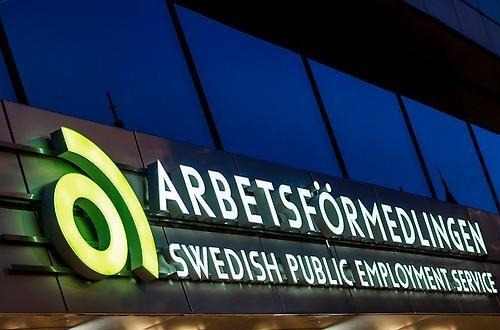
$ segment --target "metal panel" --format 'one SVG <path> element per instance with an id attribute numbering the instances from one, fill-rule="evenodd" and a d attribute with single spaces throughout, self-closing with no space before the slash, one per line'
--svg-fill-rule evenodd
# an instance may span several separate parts
<path id="1" fill-rule="evenodd" d="M 69 312 L 77 313 L 327 313 L 500 313 L 498 297 L 490 296 L 450 294 L 388 290 L 305 287 L 287 285 L 277 286 L 250 284 L 184 281 L 162 279 L 148 283 L 139 282 L 133 277 L 116 277 L 96 282 L 87 281 L 76 275 L 58 275 Z M 316 173 L 310 174 L 304 171 L 186 144 L 137 133 L 137 139 L 142 156 L 141 161 L 133 133 L 118 129 L 6 102 L 7 111 L 12 124 L 16 142 L 48 147 L 48 134 L 62 125 L 68 125 L 86 134 L 105 150 L 115 161 L 137 167 L 160 159 L 168 172 L 181 164 L 193 166 L 201 172 L 211 169 L 219 171 L 229 178 L 237 173 L 247 176 L 272 181 L 276 188 L 281 183 L 307 188 L 315 178 L 323 186 L 327 181 L 332 185 L 335 196 L 340 194 L 353 198 L 359 198 L 368 205 L 376 201 L 419 211 L 427 210 L 433 213 L 465 219 L 470 218 L 480 222 L 488 245 L 489 255 L 486 260 L 500 261 L 500 218 L 495 215 L 380 187 L 356 183 Z M 165 233 L 170 241 L 194 244 L 273 252 L 282 258 L 285 253 L 331 257 L 376 259 L 388 261 L 398 260 L 409 263 L 443 265 L 456 268 L 489 269 L 500 279 L 500 266 L 472 261 L 386 251 L 337 246 L 332 250 L 321 244 L 234 235 L 152 226 L 158 250 L 168 247 Z M 65 308 L 56 276 L 12 274 L 5 271 L 0 273 L 0 286 L 4 299 L 0 299 L 0 312 L 64 312 Z M 64 161 L 41 155 L 20 155 L 30 193 L 41 193 L 45 185 L 76 169 Z M 51 259 L 46 248 L 15 245 L 0 245 L 0 266 L 7 270 L 11 264 L 46 265 L 54 264 L 65 265 L 55 253 Z M 34 212 L 0 209 L 0 234 L 41 235 Z M 15 154 L 0 152 L 0 170 L 3 174 L 0 191 L 26 192 Z M 126 171 L 126 176 L 142 202 L 146 203 L 146 185 L 144 175 Z M 0 140 L 9 138 L 3 114 L 0 114 Z M 160 258 L 160 271 L 167 272 L 166 263 Z M 235 185 L 230 186 L 236 192 Z"/>
<path id="2" fill-rule="evenodd" d="M 76 130 L 85 135 L 105 151 L 108 156 L 116 162 L 138 168 L 142 167 L 133 132 L 84 120 L 26 106 L 5 101 L 7 116 L 12 128 L 15 143 L 30 145 L 45 148 L 49 146 L 48 140 L 49 134 L 63 126 L 67 126 Z"/>
<path id="3" fill-rule="evenodd" d="M 357 313 L 393 313 L 397 314 L 408 313 L 414 313 L 409 294 L 407 292 L 387 289 L 370 289 L 357 287 L 350 289 L 351 294 Z M 395 261 L 395 256 L 394 252 L 369 249 L 364 249 L 341 246 L 335 246 L 334 249 L 338 259 L 344 258 L 350 261 L 358 259 L 370 261 L 375 260 L 384 262 Z M 355 267 L 352 263 L 350 266 Z"/>
<path id="4" fill-rule="evenodd" d="M 133 172 L 129 171 L 121 171 L 129 183 L 136 195 L 138 199 L 143 206 L 147 204 L 148 197 L 147 196 L 147 189 L 146 176 L 142 173 Z"/>
<path id="5" fill-rule="evenodd" d="M 379 202 L 400 207 L 408 211 L 413 209 L 417 213 L 424 211 L 445 216 L 450 216 L 467 219 L 464 213 L 465 209 L 456 205 L 426 198 L 420 196 L 407 193 L 402 193 L 398 191 L 381 187 L 375 188 Z M 459 303 L 459 296 L 455 294 L 446 294 L 434 292 L 407 292 L 411 300 L 416 313 L 458 313 L 461 311 Z M 417 265 L 431 265 L 444 267 L 444 258 L 425 256 L 420 253 L 415 254 L 398 253 L 394 256 L 402 262 L 411 263 Z M 427 228 L 422 217 L 418 216 L 420 227 L 424 236 L 428 237 Z"/>
<path id="6" fill-rule="evenodd" d="M 41 231 L 35 215 L 32 211 L 28 211 L 18 210 L 12 209 L 0 208 L 0 234 L 26 235 L 31 236 L 36 236 L 41 235 Z"/>
<path id="7" fill-rule="evenodd" d="M 359 199 L 363 201 L 365 205 L 372 205 L 376 200 L 376 196 L 374 188 L 372 185 L 361 183 L 354 181 L 346 180 L 338 177 L 330 176 L 318 173 L 311 173 L 313 180 L 317 180 L 322 188 L 327 182 L 331 185 L 332 189 L 332 194 L 336 196 L 341 195 L 346 196 L 354 200 Z"/>
<path id="8" fill-rule="evenodd" d="M 283 285 L 277 287 L 281 299 L 286 313 L 319 313 L 342 314 L 347 314 L 356 312 L 348 289 L 336 287 L 329 288 L 325 287 Z M 284 262 L 286 253 L 297 255 L 324 257 L 328 259 L 333 258 L 326 244 L 319 244 L 270 239 L 261 239 L 265 251 L 269 253 L 272 252 L 280 259 Z"/>
<path id="9" fill-rule="evenodd" d="M 485 260 L 490 261 L 500 261 L 500 216 L 492 214 L 486 212 L 473 209 L 468 209 L 469 218 L 478 222 L 480 226 L 483 235 L 488 253 L 488 255 Z"/>
<path id="10" fill-rule="evenodd" d="M 439 214 L 444 215 L 442 216 L 452 217 L 456 219 L 469 219 L 468 209 L 459 205 L 441 201 L 430 199 L 426 199 L 427 205 L 427 209 L 432 211 L 432 213 Z M 400 199 L 405 196 L 411 196 L 406 194 L 401 194 Z"/>
<path id="11" fill-rule="evenodd" d="M 174 313 L 185 313 L 189 312 L 182 289 L 179 283 L 163 280 L 158 280 L 146 283 L 141 282 L 133 278 L 110 278 L 95 282 L 90 281 L 86 281 L 75 275 L 60 275 L 59 278 L 64 296 L 69 312 L 80 313 L 137 313 L 156 314 L 163 313 L 167 314 Z"/>
<path id="12" fill-rule="evenodd" d="M 193 313 L 283 313 L 283 309 L 276 290 L 277 289 L 269 285 L 209 282 L 203 282 L 183 281 L 184 287 Z M 262 251 L 262 248 L 258 238 L 255 237 L 196 231 L 172 228 L 165 228 L 166 235 L 170 243 L 176 242 L 180 243 L 207 246 L 226 247 L 236 250 L 240 249 Z"/>
<path id="13" fill-rule="evenodd" d="M 235 161 L 240 175 L 249 176 L 247 177 L 271 181 L 276 186 L 284 183 L 292 186 L 303 187 L 308 187 L 312 182 L 311 176 L 305 171 L 282 165 L 262 161 L 244 156 L 234 155 Z"/>
<path id="14" fill-rule="evenodd" d="M 62 159 L 48 157 L 41 155 L 20 155 L 21 160 L 28 187 L 30 193 L 39 194 L 43 193 L 43 189 L 49 184 L 57 180 L 67 173 L 78 172 L 78 169 Z M 144 205 L 146 198 L 146 180 L 144 174 L 128 171 L 124 171 L 122 172 L 136 194 L 140 202 Z M 24 185 L 22 178 L 15 177 L 16 172 L 8 168 L 9 171 L 13 172 L 10 181 L 16 182 L 17 186 Z M 2 166 L 1 159 L 2 152 L 0 155 L 0 166 Z M 0 189 L 2 189 L 2 185 L 0 182 Z M 26 188 L 22 191 L 25 192 Z"/>
<path id="15" fill-rule="evenodd" d="M 167 171 L 171 170 L 180 164 L 192 166 L 199 170 L 205 170 L 210 169 L 219 171 L 224 174 L 231 175 L 237 174 L 231 154 L 210 149 L 178 141 L 166 139 L 141 133 L 136 132 L 137 141 L 145 167 L 158 159 L 161 161 Z"/>
<path id="16" fill-rule="evenodd" d="M 332 189 L 332 194 L 334 197 L 341 196 L 345 196 L 356 202 L 359 198 L 368 209 L 372 209 L 373 203 L 377 200 L 374 188 L 372 185 L 355 182 L 336 177 L 316 173 L 312 173 L 312 178 L 320 184 L 320 187 L 324 187 L 328 182 Z M 363 232 L 367 233 L 365 221 L 359 221 L 358 223 Z M 357 214 L 361 214 L 360 209 Z M 379 239 L 376 235 L 375 239 Z"/>
<path id="17" fill-rule="evenodd" d="M 451 293 L 411 291 L 407 293 L 410 297 L 416 313 L 460 313 L 461 310 L 459 302 L 460 296 L 456 294 Z M 430 256 L 415 254 L 399 253 L 395 253 L 395 258 L 403 264 L 410 264 L 417 267 L 422 266 L 445 267 L 444 258 L 436 256 Z"/>
<path id="18" fill-rule="evenodd" d="M 10 153 L 0 152 L 0 171 L 1 175 L 0 184 L 0 191 L 11 192 L 26 193 L 26 189 L 17 158 L 15 154 Z"/>
<path id="19" fill-rule="evenodd" d="M 60 275 L 59 278 L 64 296 L 69 312 L 78 313 L 139 313 L 156 314 L 163 313 L 167 314 L 174 313 L 185 313 L 189 312 L 182 289 L 179 283 L 163 280 L 158 280 L 146 283 L 141 282 L 133 278 L 109 278 L 95 282 L 91 281 L 87 281 L 75 275 Z"/>
<path id="20" fill-rule="evenodd" d="M 214 170 L 220 172 L 228 179 L 231 190 L 233 194 L 238 191 L 234 183 L 230 178 L 237 173 L 233 158 L 231 154 L 201 147 L 186 143 L 161 138 L 140 133 L 136 133 L 138 146 L 145 166 L 149 165 L 159 159 L 167 172 L 170 172 L 177 169 L 179 165 L 185 165 L 192 166 L 202 174 L 206 174 L 206 170 Z M 183 184 L 176 187 L 181 195 L 187 196 L 187 191 Z M 243 212 L 239 199 L 235 199 L 239 211 Z M 189 203 L 186 207 L 190 208 Z"/>
<path id="21" fill-rule="evenodd" d="M 6 118 L 4 114 L 3 106 L 4 105 L 0 106 L 0 141 L 3 141 L 12 142 L 10 134 L 7 123 Z"/>
<path id="22" fill-rule="evenodd" d="M 186 313 L 190 311 L 180 282 L 161 279 L 145 283 L 133 277 L 117 278 L 109 278 L 98 281 L 87 281 L 76 275 L 60 275 L 59 279 L 61 287 L 69 312 L 78 313 L 128 313 L 167 314 Z M 165 237 L 161 229 L 152 226 L 156 244 L 160 248 L 166 246 Z"/>
<path id="23" fill-rule="evenodd" d="M 493 274 L 493 278 L 496 284 L 496 288 L 499 293 L 500 291 L 500 264 L 497 264 L 485 263 L 485 267 L 487 271 L 492 273 Z M 498 307 L 499 305 L 500 307 L 500 297 L 498 293 L 497 292 L 496 298 Z"/>
<path id="24" fill-rule="evenodd" d="M 457 294 L 457 300 L 460 304 L 462 313 L 466 314 L 470 313 L 485 314 L 500 313 L 500 307 L 498 303 L 498 295 L 459 294 Z M 474 261 L 446 258 L 444 261 L 446 266 L 450 268 L 459 269 L 472 270 L 485 271 L 487 270 L 484 264 Z M 500 284 L 498 276 L 500 273 L 496 273 L 498 277 L 495 280 L 498 288 Z M 495 274 L 495 267 L 491 267 L 491 272 Z"/>
<path id="25" fill-rule="evenodd" d="M 463 295 L 459 300 L 463 314 L 496 314 L 500 313 L 500 308 L 497 297 L 491 295 L 487 296 L 483 295 Z"/>
<path id="26" fill-rule="evenodd" d="M 312 183 L 312 179 L 309 173 L 305 171 L 277 164 L 265 162 L 244 156 L 234 155 L 234 157 L 239 174 L 250 178 L 250 180 L 257 179 L 264 180 L 272 182 L 275 189 L 281 184 L 286 184 L 292 187 L 301 187 L 305 188 L 310 186 Z M 305 220 L 302 228 L 305 229 L 307 225 Z M 303 210 L 299 207 L 300 213 Z M 304 218 L 303 213 L 301 218 Z M 265 224 L 267 222 L 263 219 Z"/>
<path id="27" fill-rule="evenodd" d="M 407 213 L 411 210 L 415 210 L 420 228 L 424 237 L 429 237 L 429 235 L 422 216 L 420 213 L 424 211 L 429 212 L 431 209 L 433 214 L 439 213 L 440 214 L 447 215 L 447 210 L 440 208 L 432 208 L 429 204 L 429 199 L 417 195 L 406 193 L 402 193 L 392 189 L 376 186 L 375 189 L 378 202 L 393 206 L 402 207 Z M 402 237 L 401 229 L 398 227 L 393 231 L 401 237 Z M 436 202 L 435 206 L 441 206 L 441 202 Z"/>
<path id="28" fill-rule="evenodd" d="M 42 193 L 44 188 L 49 184 L 57 180 L 65 174 L 79 171 L 68 163 L 60 159 L 46 157 L 33 155 L 20 155 L 23 166 L 24 173 L 28 185 L 29 193 L 40 194 Z"/>
<path id="29" fill-rule="evenodd" d="M 0 299 L 0 312 L 66 312 L 61 293 L 55 276 L 43 275 L 37 275 L 15 274 L 8 272 L 12 264 L 18 264 L 50 266 L 51 262 L 46 249 L 42 247 L 35 247 L 16 245 L 0 245 L 0 266 L 2 270 L 0 273 L 0 290 L 2 293 L 2 299 Z M 38 235 L 39 231 L 34 213 L 29 211 L 25 211 L 8 209 L 0 209 L 0 233 L 24 235 Z"/>

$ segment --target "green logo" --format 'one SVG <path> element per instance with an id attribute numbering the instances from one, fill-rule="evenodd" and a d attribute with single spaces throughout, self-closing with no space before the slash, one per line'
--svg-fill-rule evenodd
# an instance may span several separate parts
<path id="1" fill-rule="evenodd" d="M 140 278 L 146 281 L 158 278 L 158 262 L 155 243 L 150 227 L 141 205 L 126 179 L 110 158 L 96 145 L 86 137 L 71 129 L 63 127 L 51 134 L 56 153 L 80 169 L 85 175 L 78 173 L 66 174 L 45 190 L 43 205 L 43 217 L 47 230 L 56 249 L 63 258 L 73 269 L 86 278 L 96 280 L 119 273 L 125 266 L 129 256 L 132 271 Z M 91 246 L 82 236 L 74 220 L 74 206 L 79 206 L 88 215 L 97 231 L 98 241 L 97 248 Z"/>

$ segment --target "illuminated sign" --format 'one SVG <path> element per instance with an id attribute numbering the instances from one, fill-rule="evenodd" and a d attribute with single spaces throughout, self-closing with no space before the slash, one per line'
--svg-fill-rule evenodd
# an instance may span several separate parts
<path id="1" fill-rule="evenodd" d="M 228 225 L 250 227 L 277 232 L 288 232 L 324 238 L 327 245 L 332 241 L 359 241 L 383 247 L 399 247 L 478 259 L 488 254 L 483 234 L 478 223 L 470 219 L 462 219 L 427 211 L 419 211 L 377 202 L 367 204 L 361 200 L 335 194 L 335 187 L 327 183 L 322 187 L 316 180 L 308 187 L 299 187 L 284 183 L 276 185 L 269 181 L 238 175 L 225 176 L 215 169 L 200 172 L 193 166 L 183 164 L 168 172 L 159 160 L 148 166 L 149 212 L 185 221 L 211 222 L 222 227 Z M 45 189 L 43 215 L 45 225 L 56 249 L 73 269 L 86 278 L 96 280 L 119 273 L 130 259 L 130 267 L 139 278 L 146 281 L 159 278 L 159 260 L 153 236 L 143 208 L 126 179 L 110 158 L 95 144 L 76 131 L 64 127 L 52 134 L 53 145 L 58 154 L 83 172 L 66 174 Z M 200 281 L 224 281 L 334 287 L 350 287 L 488 294 L 497 294 L 493 274 L 485 270 L 439 266 L 431 263 L 418 265 L 402 261 L 359 258 L 330 257 L 302 254 L 229 248 L 213 245 L 193 244 L 173 240 L 159 255 L 171 267 L 170 278 Z M 75 206 L 83 210 L 91 220 L 97 232 L 98 240 L 97 246 L 91 246 L 82 236 L 75 222 L 74 213 Z"/>
<path id="2" fill-rule="evenodd" d="M 76 131 L 63 127 L 51 135 L 56 153 L 82 170 L 88 177 L 75 173 L 67 174 L 45 191 L 44 198 L 44 216 L 48 231 L 56 248 L 68 264 L 81 274 L 90 279 L 97 279 L 118 273 L 126 264 L 127 254 L 130 255 L 131 268 L 137 276 L 144 280 L 150 280 L 158 277 L 158 263 L 155 244 L 148 222 L 141 205 L 126 179 L 110 158 L 94 143 Z M 98 232 L 99 248 L 91 247 L 82 237 L 76 226 L 73 216 L 74 205 L 80 206 L 90 216 Z"/>
<path id="3" fill-rule="evenodd" d="M 416 265 L 407 263 L 360 259 L 356 258 L 351 260 L 320 257 L 312 255 L 297 255 L 286 253 L 282 261 L 273 253 L 241 250 L 237 251 L 227 248 L 171 243 L 165 254 L 166 260 L 177 267 L 176 275 L 181 279 L 231 281 L 314 286 L 335 287 L 355 287 L 385 289 L 399 289 L 419 291 L 455 292 L 475 294 L 497 294 L 493 276 L 490 272 L 462 269 L 451 269 L 429 265 Z"/>
<path id="4" fill-rule="evenodd" d="M 400 207 L 376 203 L 367 206 L 360 199 L 354 200 L 345 196 L 334 196 L 332 186 L 328 183 L 322 188 L 316 180 L 309 188 L 295 187 L 285 184 L 275 187 L 268 181 L 235 175 L 229 179 L 217 171 L 209 170 L 202 174 L 192 167 L 180 164 L 179 169 L 169 174 L 165 171 L 160 161 L 148 166 L 148 173 L 150 196 L 150 209 L 155 212 L 165 212 L 174 217 L 226 223 L 233 221 L 242 226 L 255 226 L 269 229 L 293 232 L 300 232 L 310 235 L 322 235 L 326 238 L 339 238 L 349 240 L 360 240 L 379 244 L 409 247 L 419 249 L 480 256 L 487 254 L 484 238 L 478 223 L 470 220 L 458 219 L 428 212 L 407 211 Z M 179 192 L 180 185 L 186 189 L 188 195 L 183 198 Z M 231 191 L 230 180 L 236 185 L 236 192 Z"/>

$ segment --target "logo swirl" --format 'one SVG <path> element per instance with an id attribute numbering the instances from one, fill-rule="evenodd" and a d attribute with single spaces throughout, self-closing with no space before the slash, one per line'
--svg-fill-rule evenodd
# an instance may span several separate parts
<path id="1" fill-rule="evenodd" d="M 67 127 L 62 127 L 51 135 L 55 150 L 57 154 L 77 167 L 88 176 L 74 172 L 63 176 L 45 190 L 42 214 L 47 231 L 56 249 L 66 262 L 77 272 L 88 279 L 96 280 L 119 273 L 125 266 L 129 257 L 131 268 L 135 275 L 146 281 L 158 278 L 158 262 L 155 243 L 149 224 L 139 201 L 124 176 L 114 163 L 97 145 L 81 134 Z M 75 222 L 74 213 L 74 206 L 80 207 L 90 218 L 97 232 L 99 246 L 93 247 L 83 238 Z"/>

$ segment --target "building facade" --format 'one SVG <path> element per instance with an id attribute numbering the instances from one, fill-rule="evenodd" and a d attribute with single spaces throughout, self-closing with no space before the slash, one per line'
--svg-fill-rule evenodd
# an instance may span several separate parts
<path id="1" fill-rule="evenodd" d="M 201 1 L 21 1 L 0 1 L 0 96 L 3 100 L 0 121 L 0 212 L 2 216 L 0 285 L 5 293 L 0 302 L 0 328 L 27 328 L 276 329 L 425 328 L 494 329 L 500 322 L 500 302 L 496 284 L 500 263 L 500 0 L 361 1 L 316 3 Z"/>

